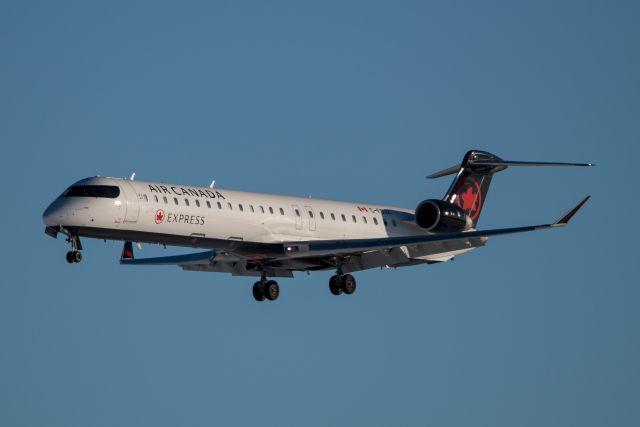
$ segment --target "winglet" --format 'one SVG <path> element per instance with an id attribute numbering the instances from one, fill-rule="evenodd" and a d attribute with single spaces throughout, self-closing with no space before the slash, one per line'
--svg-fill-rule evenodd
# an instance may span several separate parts
<path id="1" fill-rule="evenodd" d="M 133 246 L 131 241 L 126 241 L 124 244 L 121 256 L 120 262 L 133 260 L 134 258 Z"/>
<path id="2" fill-rule="evenodd" d="M 565 226 L 571 219 L 582 207 L 590 198 L 590 195 L 586 197 L 579 203 L 569 211 L 563 216 L 553 223 L 552 226 L 555 227 Z"/>

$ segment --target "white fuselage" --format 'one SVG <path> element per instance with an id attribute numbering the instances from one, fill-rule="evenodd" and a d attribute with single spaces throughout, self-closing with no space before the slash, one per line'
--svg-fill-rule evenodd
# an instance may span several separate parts
<path id="1" fill-rule="evenodd" d="M 95 177 L 82 180 L 70 187 L 94 186 L 117 187 L 117 197 L 88 197 L 60 196 L 45 211 L 43 219 L 48 226 L 74 229 L 80 235 L 91 237 L 173 244 L 198 247 L 217 247 L 216 241 L 238 241 L 262 243 L 273 243 L 331 239 L 349 239 L 428 234 L 414 222 L 413 210 L 384 206 L 285 196 L 153 182 L 135 181 L 113 178 Z"/>

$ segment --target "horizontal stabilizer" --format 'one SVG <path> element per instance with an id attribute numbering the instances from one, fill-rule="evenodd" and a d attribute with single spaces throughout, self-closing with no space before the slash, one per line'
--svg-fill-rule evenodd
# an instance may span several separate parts
<path id="1" fill-rule="evenodd" d="M 460 170 L 461 166 L 462 165 L 458 164 L 432 174 L 426 177 L 428 179 L 434 179 L 454 174 L 458 172 Z"/>
<path id="2" fill-rule="evenodd" d="M 470 161 L 469 164 L 473 166 L 581 166 L 586 167 L 595 166 L 595 164 L 589 163 L 578 163 L 556 162 L 537 162 L 515 161 L 495 160 L 491 161 L 479 160 L 477 161 Z"/>
<path id="3" fill-rule="evenodd" d="M 458 173 L 463 166 L 467 167 L 473 170 L 477 168 L 487 167 L 500 168 L 495 171 L 505 169 L 509 166 L 576 166 L 585 167 L 596 166 L 592 163 L 555 162 L 539 162 L 517 161 L 512 161 L 502 160 L 497 158 L 493 159 L 474 158 L 473 156 L 467 156 L 463 164 L 455 165 L 427 176 L 426 179 L 434 179 Z"/>

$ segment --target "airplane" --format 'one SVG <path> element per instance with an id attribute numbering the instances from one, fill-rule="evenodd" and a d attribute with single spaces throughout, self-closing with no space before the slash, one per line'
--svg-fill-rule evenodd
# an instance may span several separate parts
<path id="1" fill-rule="evenodd" d="M 272 278 L 293 277 L 293 272 L 335 271 L 328 283 L 332 295 L 354 294 L 357 282 L 351 273 L 372 268 L 393 268 L 450 261 L 457 256 L 485 245 L 489 237 L 565 226 L 591 196 L 587 196 L 554 223 L 518 227 L 482 230 L 476 228 L 494 174 L 513 166 L 594 166 L 590 163 L 570 163 L 506 161 L 486 151 L 472 150 L 466 153 L 461 163 L 428 176 L 433 179 L 455 174 L 452 184 L 442 199 L 429 199 L 419 202 L 415 209 L 218 189 L 213 184 L 207 187 L 140 181 L 122 178 L 90 177 L 74 183 L 49 205 L 43 213 L 46 234 L 55 238 L 61 232 L 72 247 L 65 257 L 69 263 L 79 263 L 82 258 L 80 237 L 124 241 L 120 263 L 124 265 L 176 265 L 187 271 L 225 272 L 237 276 L 260 277 L 251 287 L 255 301 L 276 300 L 280 293 L 279 284 Z M 198 253 L 138 259 L 134 257 L 133 242 L 206 249 Z"/>

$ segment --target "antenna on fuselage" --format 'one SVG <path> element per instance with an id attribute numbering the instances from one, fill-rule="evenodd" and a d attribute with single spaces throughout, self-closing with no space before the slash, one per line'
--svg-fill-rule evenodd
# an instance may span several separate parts
<path id="1" fill-rule="evenodd" d="M 134 181 L 135 179 L 136 172 L 133 172 L 130 177 L 130 181 Z"/>
<path id="2" fill-rule="evenodd" d="M 213 179 L 209 187 L 209 188 L 213 188 L 215 184 L 216 181 L 214 180 Z"/>

